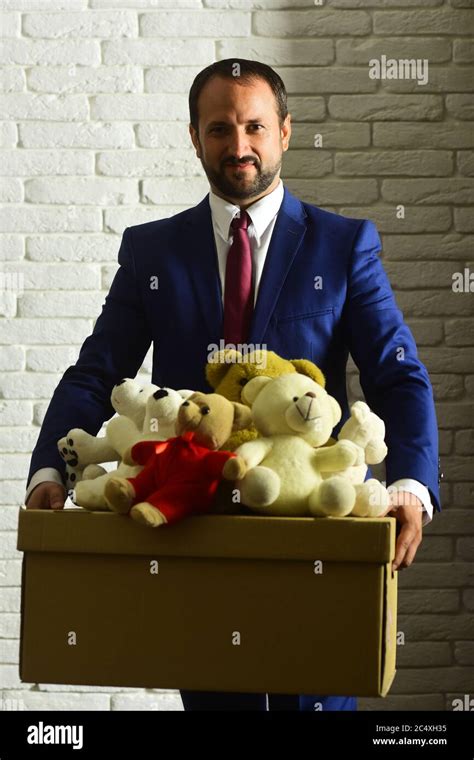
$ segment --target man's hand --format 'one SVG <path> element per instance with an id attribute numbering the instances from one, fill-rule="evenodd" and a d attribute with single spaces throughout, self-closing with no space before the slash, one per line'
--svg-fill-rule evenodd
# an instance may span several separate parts
<path id="1" fill-rule="evenodd" d="M 407 491 L 390 491 L 391 500 L 391 506 L 383 516 L 395 516 L 401 529 L 397 537 L 395 558 L 392 564 L 392 571 L 405 568 L 411 565 L 414 559 L 417 550 L 422 540 L 422 523 L 423 505 L 419 498 Z"/>
<path id="2" fill-rule="evenodd" d="M 45 481 L 40 483 L 32 490 L 26 503 L 27 509 L 63 509 L 67 495 L 65 487 L 53 481 Z"/>

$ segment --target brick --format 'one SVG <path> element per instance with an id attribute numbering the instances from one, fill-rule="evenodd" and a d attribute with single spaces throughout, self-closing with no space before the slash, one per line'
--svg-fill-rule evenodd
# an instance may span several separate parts
<path id="1" fill-rule="evenodd" d="M 21 589 L 17 588 L 4 588 L 0 597 L 0 614 L 5 612 L 10 613 L 20 612 Z"/>
<path id="2" fill-rule="evenodd" d="M 118 253 L 122 236 L 106 233 L 75 235 L 39 235 L 26 237 L 26 256 L 27 260 L 43 262 L 48 261 L 81 263 L 117 261 Z"/>
<path id="3" fill-rule="evenodd" d="M 52 395 L 59 379 L 57 373 L 10 373 L 0 379 L 0 389 L 5 399 L 19 399 L 44 398 L 49 399 Z"/>
<path id="4" fill-rule="evenodd" d="M 420 124 L 399 122 L 395 124 L 381 122 L 373 124 L 373 146 L 393 149 L 400 148 L 407 150 L 413 148 L 419 148 L 420 144 L 427 148 L 458 149 L 474 147 L 474 132 L 470 125 L 461 123 L 428 123 Z"/>
<path id="5" fill-rule="evenodd" d="M 451 431 L 441 430 L 439 433 L 439 451 L 440 455 L 448 455 L 452 452 L 453 444 L 453 435 Z"/>
<path id="6" fill-rule="evenodd" d="M 186 129 L 176 129 L 176 124 L 172 122 L 161 122 L 158 124 L 152 122 L 148 123 L 140 123 L 136 125 L 136 145 L 140 147 L 155 148 L 159 147 L 164 148 L 188 148 L 190 144 L 190 139 L 189 134 Z"/>
<path id="7" fill-rule="evenodd" d="M 144 91 L 150 93 L 154 92 L 175 93 L 187 93 L 194 79 L 200 71 L 202 67 L 198 66 L 157 66 L 144 71 Z"/>
<path id="8" fill-rule="evenodd" d="M 24 242 L 22 237 L 18 235 L 0 235 L 0 261 L 17 261 L 24 258 Z"/>
<path id="9" fill-rule="evenodd" d="M 375 179 L 357 180 L 356 179 L 347 181 L 337 180 L 323 180 L 316 183 L 308 180 L 285 180 L 285 184 L 292 191 L 298 195 L 307 202 L 325 207 L 327 203 L 347 203 L 359 201 L 364 201 L 369 203 L 377 200 L 378 194 L 377 183 Z"/>
<path id="10" fill-rule="evenodd" d="M 456 505 L 460 507 L 472 507 L 474 503 L 474 483 L 467 482 L 465 483 L 454 483 L 454 489 L 453 500 Z"/>
<path id="11" fill-rule="evenodd" d="M 448 8 L 433 10 L 391 11 L 377 12 L 373 13 L 373 30 L 376 35 L 386 35 L 390 36 L 407 34 L 411 35 L 422 34 L 467 35 L 472 34 L 472 17 L 468 11 L 457 11 Z"/>
<path id="12" fill-rule="evenodd" d="M 23 187 L 19 179 L 13 178 L 7 178 L 3 177 L 0 186 L 0 202 L 5 203 L 20 203 L 24 200 L 23 195 Z"/>
<path id="13" fill-rule="evenodd" d="M 10 67 L 4 68 L 0 71 L 0 91 L 4 93 L 23 92 L 26 88 L 26 79 L 25 72 L 17 68 Z"/>
<path id="14" fill-rule="evenodd" d="M 454 615 L 450 613 L 443 614 L 437 613 L 417 615 L 398 615 L 398 630 L 404 631 L 407 640 L 414 641 L 454 641 L 460 638 L 467 638 L 471 635 L 472 627 L 472 616 L 461 614 Z M 419 691 L 439 691 L 442 687 L 441 681 L 432 689 L 425 685 L 422 689 L 422 682 L 419 683 Z M 443 688 L 450 688 L 446 682 Z"/>
<path id="15" fill-rule="evenodd" d="M 454 208 L 454 224 L 456 231 L 461 232 L 474 232 L 474 215 L 471 208 L 467 207 L 468 208 Z"/>
<path id="16" fill-rule="evenodd" d="M 133 66 L 78 66 L 72 64 L 59 67 L 36 66 L 27 72 L 28 90 L 36 92 L 40 92 L 76 94 L 85 92 L 89 94 L 114 92 L 118 93 L 139 92 L 143 91 L 143 72 L 139 67 Z M 101 125 L 89 124 L 89 130 L 97 129 Z M 107 125 L 111 127 L 116 125 Z"/>
<path id="17" fill-rule="evenodd" d="M 429 320 L 412 320 L 409 322 L 409 326 L 414 335 L 417 345 L 435 345 L 441 342 L 443 338 L 443 326 L 441 321 L 436 321 L 431 319 Z"/>
<path id="18" fill-rule="evenodd" d="M 455 63 L 462 63 L 466 64 L 474 62 L 474 40 L 464 40 L 453 40 L 453 59 Z"/>
<path id="19" fill-rule="evenodd" d="M 291 150 L 286 153 L 284 161 L 284 167 L 285 177 L 302 178 L 308 178 L 321 177 L 332 173 L 333 167 L 332 154 L 328 151 L 313 148 L 312 150 Z"/>
<path id="20" fill-rule="evenodd" d="M 409 568 L 401 572 L 399 576 L 400 589 L 435 588 L 452 588 L 465 587 L 472 583 L 472 564 L 460 562 L 424 563 L 418 563 L 415 561 Z M 447 640 L 450 636 L 444 637 L 426 637 L 432 640 Z M 459 625 L 461 629 L 468 620 L 459 620 Z M 437 519 L 442 520 L 442 514 L 437 516 Z M 453 632 L 452 639 L 458 638 Z M 455 620 L 451 616 L 445 616 L 448 618 Z M 446 624 L 448 624 L 448 619 L 445 620 Z"/>
<path id="21" fill-rule="evenodd" d="M 201 0 L 89 0 L 89 6 L 92 8 L 136 8 L 140 9 L 149 8 L 156 9 L 157 7 L 162 8 L 181 8 L 186 9 L 202 7 Z M 206 5 L 210 6 L 209 0 L 207 0 Z"/>
<path id="22" fill-rule="evenodd" d="M 381 194 L 383 201 L 408 204 L 440 204 L 461 203 L 468 204 L 474 202 L 474 180 L 465 179 L 454 177 L 446 177 L 442 179 L 399 179 L 383 180 L 381 188 Z M 433 174 L 441 175 L 444 167 L 448 175 L 448 166 L 451 159 L 451 154 L 442 154 L 450 157 L 445 159 L 444 166 L 440 163 L 438 172 L 436 168 L 437 164 L 436 156 L 442 151 L 425 151 L 433 155 L 431 166 Z M 413 174 L 428 174 L 429 168 L 416 172 L 416 162 L 413 167 Z M 408 170 L 399 173 L 409 174 Z M 405 154 L 410 156 L 410 150 Z M 390 173 L 397 173 L 395 170 Z"/>
<path id="23" fill-rule="evenodd" d="M 126 694 L 122 695 L 113 695 L 111 701 L 111 710 L 142 711 L 183 711 L 184 707 L 179 692 L 173 692 L 168 693 L 156 694 L 141 693 L 130 695 Z"/>
<path id="24" fill-rule="evenodd" d="M 324 99 L 320 97 L 302 96 L 304 97 L 292 96 L 288 96 L 288 109 L 292 116 L 296 121 L 313 121 L 324 120 L 326 113 L 326 109 Z"/>
<path id="25" fill-rule="evenodd" d="M 443 232 L 451 228 L 452 221 L 450 209 L 443 206 L 432 207 L 410 206 L 405 206 L 405 219 L 396 218 L 396 205 L 391 206 L 353 207 L 341 207 L 338 213 L 355 218 L 371 219 L 377 226 L 379 232 L 403 232 L 407 233 L 424 232 Z"/>
<path id="26" fill-rule="evenodd" d="M 121 119 L 137 121 L 149 119 L 160 120 L 165 113 L 168 119 L 185 121 L 190 118 L 185 94 L 168 94 L 122 94 L 111 95 L 107 94 L 97 95 L 91 98 L 91 118 L 95 120 L 114 120 L 116 112 L 120 113 Z"/>
<path id="27" fill-rule="evenodd" d="M 3 639 L 0 642 L 0 662 L 3 664 L 19 664 L 19 641 L 14 639 L 13 640 Z"/>
<path id="28" fill-rule="evenodd" d="M 474 589 L 467 589 L 463 591 L 463 603 L 465 608 L 470 611 L 474 613 Z"/>
<path id="29" fill-rule="evenodd" d="M 473 409 L 471 404 L 463 403 L 441 403 L 437 405 L 438 422 L 440 427 L 451 429 L 463 429 L 474 423 L 473 414 Z M 432 357 L 424 357 L 424 361 L 428 364 L 432 362 Z M 438 358 L 442 366 L 446 366 L 443 360 L 446 356 Z M 467 478 L 457 478 L 463 480 Z M 424 349 L 425 351 L 431 349 Z M 442 349 L 437 350 L 442 351 Z"/>
<path id="30" fill-rule="evenodd" d="M 134 180 L 121 179 L 118 183 L 116 179 L 96 177 L 91 178 L 79 177 L 70 178 L 51 177 L 25 180 L 25 198 L 27 202 L 53 204 L 78 204 L 98 206 L 133 205 L 139 202 L 138 190 L 138 183 Z"/>
<path id="31" fill-rule="evenodd" d="M 141 151 L 106 151 L 97 153 L 97 169 L 100 174 L 122 178 L 127 177 L 165 177 L 170 175 L 180 177 L 188 177 L 191 167 L 195 167 L 195 175 L 201 176 L 201 165 L 191 148 L 186 149 L 160 149 Z"/>
<path id="32" fill-rule="evenodd" d="M 18 529 L 18 510 L 19 504 L 9 504 L 0 506 L 0 536 L 2 531 L 13 531 Z M 0 595 L 0 606 L 2 603 L 2 595 Z M 17 610 L 8 610 L 12 612 Z"/>
<path id="33" fill-rule="evenodd" d="M 437 668 L 411 668 L 398 671 L 397 677 L 394 682 L 392 687 L 391 692 L 395 694 L 436 692 L 456 689 L 467 690 L 474 681 L 474 668 L 439 667 Z M 428 619 L 435 616 L 428 616 Z"/>
<path id="34" fill-rule="evenodd" d="M 448 480 L 452 482 L 467 480 L 472 477 L 472 457 L 451 456 L 444 461 L 443 472 L 444 470 L 444 477 Z"/>
<path id="35" fill-rule="evenodd" d="M 18 452 L 31 452 L 32 449 L 36 442 L 37 432 L 34 428 L 28 427 L 2 427 L 0 430 L 0 451 L 13 453 Z"/>
<path id="36" fill-rule="evenodd" d="M 0 357 L 0 370 L 5 371 L 12 371 L 24 369 L 24 349 L 20 346 L 8 346 L 3 348 Z M 2 406 L 0 402 L 0 421 L 3 419 Z"/>
<path id="37" fill-rule="evenodd" d="M 195 11 L 187 11 L 185 17 L 185 23 L 183 23 L 183 16 L 181 12 L 168 11 L 164 12 L 156 11 L 150 14 L 144 13 L 140 15 L 140 36 L 145 37 L 174 37 L 178 39 L 189 36 L 217 38 L 224 37 L 228 38 L 249 36 L 251 31 L 251 14 L 228 11 L 220 12 L 207 9 Z"/>
<path id="38" fill-rule="evenodd" d="M 400 615 L 430 613 L 435 609 L 437 613 L 458 612 L 460 605 L 460 591 L 456 589 L 426 589 L 419 591 L 412 590 L 408 593 L 400 593 L 398 612 Z M 397 646 L 397 653 L 406 652 L 406 646 Z M 434 647 L 443 650 L 446 646 L 449 650 L 449 645 L 445 644 L 439 644 Z M 422 657 L 417 663 L 415 659 L 411 664 L 419 664 L 420 660 L 428 666 L 430 662 L 426 662 Z M 423 647 L 428 648 L 426 644 L 417 644 L 418 651 Z M 418 555 L 421 549 L 421 546 L 417 553 L 416 561 L 418 561 Z M 426 538 L 421 545 L 425 544 Z"/>
<path id="39" fill-rule="evenodd" d="M 432 372 L 430 375 L 430 379 L 433 387 L 435 399 L 437 400 L 451 400 L 460 398 L 463 394 L 463 379 L 461 375 L 447 374 L 436 374 Z"/>
<path id="40" fill-rule="evenodd" d="M 0 425 L 28 425 L 31 423 L 32 419 L 33 408 L 30 401 L 8 401 L 4 399 L 0 399 Z M 13 348 L 13 346 L 9 346 L 1 350 L 7 352 L 9 348 Z M 22 347 L 21 349 L 22 353 L 24 350 Z"/>
<path id="41" fill-rule="evenodd" d="M 17 141 L 17 125 L 11 122 L 0 122 L 0 149 L 3 149 L 16 147 Z"/>
<path id="42" fill-rule="evenodd" d="M 263 38 L 254 37 L 239 40 L 239 57 L 251 59 L 262 60 L 268 65 L 277 67 L 286 65 L 291 66 L 303 65 L 318 66 L 325 66 L 334 61 L 334 43 L 332 39 L 313 39 L 309 40 L 302 38 L 298 39 L 298 45 L 291 39 L 282 39 L 278 37 L 267 39 Z M 224 40 L 216 42 L 216 50 L 218 54 L 218 59 L 226 59 L 235 55 L 235 40 Z M 213 59 L 212 53 L 209 59 Z M 204 65 L 209 63 L 205 60 Z"/>
<path id="43" fill-rule="evenodd" d="M 64 174 L 71 175 L 94 174 L 94 157 L 92 152 L 66 150 L 62 151 L 44 150 L 18 150 L 0 152 L 0 159 L 4 176 L 24 176 Z"/>
<path id="44" fill-rule="evenodd" d="M 12 505 L 18 508 L 23 502 L 24 492 L 25 490 L 24 485 L 21 481 L 11 480 L 4 480 L 2 483 L 2 488 L 0 492 L 0 504 L 7 505 L 10 510 Z"/>
<path id="45" fill-rule="evenodd" d="M 452 174 L 454 165 L 452 153 L 440 150 L 432 151 L 373 151 L 363 153 L 340 153 L 336 155 L 335 166 L 337 174 L 357 175 L 400 174 L 420 176 L 438 176 Z M 401 197 L 405 203 L 412 201 L 402 193 Z M 405 180 L 400 181 L 405 185 Z"/>
<path id="46" fill-rule="evenodd" d="M 17 296 L 15 292 L 10 292 L 0 291 L 0 316 L 3 317 L 13 318 L 16 316 L 17 306 Z"/>
<path id="47" fill-rule="evenodd" d="M 447 288 L 451 290 L 453 268 L 457 266 L 456 262 L 400 262 L 388 261 L 383 263 L 393 287 L 399 289 L 432 288 Z"/>
<path id="48" fill-rule="evenodd" d="M 27 370 L 35 372 L 64 372 L 66 368 L 76 362 L 78 354 L 78 348 L 70 346 L 61 346 L 57 347 L 43 347 L 35 349 L 28 349 L 27 352 L 26 366 Z"/>
<path id="49" fill-rule="evenodd" d="M 460 174 L 467 176 L 474 176 L 474 151 L 459 151 L 457 154 L 457 164 Z M 460 202 L 465 202 L 461 200 Z"/>
<path id="50" fill-rule="evenodd" d="M 4 688 L 9 689 L 14 689 L 23 688 L 29 684 L 20 680 L 18 666 L 9 664 L 3 665 L 0 664 L 0 682 Z"/>
<path id="51" fill-rule="evenodd" d="M 462 537 L 457 539 L 456 544 L 456 553 L 457 557 L 461 560 L 468 561 L 472 561 L 474 554 L 474 537 Z"/>
<path id="52" fill-rule="evenodd" d="M 457 454 L 466 455 L 470 455 L 474 454 L 474 430 L 464 430 L 456 432 L 455 439 L 455 448 Z"/>
<path id="53" fill-rule="evenodd" d="M 450 93 L 465 92 L 472 92 L 474 88 L 474 84 L 472 74 L 470 67 L 462 66 L 434 66 L 429 62 L 427 71 L 428 79 L 426 83 L 419 84 L 417 79 L 408 79 L 382 80 L 382 87 L 385 92 L 414 92 L 421 93 L 446 92 Z"/>
<path id="54" fill-rule="evenodd" d="M 72 265 L 68 264 L 45 264 L 25 262 L 6 263 L 3 268 L 4 273 L 22 274 L 24 290 L 71 290 L 76 291 L 79 282 L 82 290 L 92 290 L 100 288 L 100 270 L 98 266 L 91 264 Z"/>
<path id="55" fill-rule="evenodd" d="M 473 341 L 474 329 L 474 319 L 455 319 L 446 321 L 445 325 L 446 343 L 449 346 L 471 346 Z"/>
<path id="56" fill-rule="evenodd" d="M 38 293 L 25 293 L 19 303 L 18 316 L 27 318 L 34 317 L 56 317 L 60 314 L 64 317 L 80 317 L 95 318 L 99 315 L 107 293 L 100 291 L 96 292 L 80 291 L 73 297 L 67 292 L 57 292 L 45 291 Z M 47 364 L 48 358 L 39 359 L 43 348 L 36 350 L 32 353 L 28 351 L 27 368 L 38 370 L 40 366 L 55 366 L 54 360 L 52 365 Z M 53 358 L 46 351 L 45 357 Z M 71 347 L 71 351 L 76 350 Z M 68 349 L 60 349 L 63 351 Z"/>
<path id="57" fill-rule="evenodd" d="M 474 376 L 468 376 L 466 377 L 465 378 L 465 386 L 467 395 L 471 397 L 474 397 Z"/>
<path id="58" fill-rule="evenodd" d="M 362 11 L 354 11 L 348 14 L 341 11 L 313 9 L 309 11 L 256 11 L 253 16 L 253 30 L 256 35 L 283 37 L 292 36 L 301 37 L 310 36 L 314 37 L 335 35 L 340 36 L 346 35 L 353 36 L 368 34 L 371 30 L 371 20 L 369 14 Z"/>
<path id="59" fill-rule="evenodd" d="M 50 693 L 35 691 L 18 690 L 4 691 L 3 693 L 10 699 L 15 699 L 19 701 L 24 705 L 24 709 L 28 711 L 95 711 L 99 710 L 106 711 L 110 709 L 110 696 L 105 694 L 63 693 Z M 78 687 L 74 686 L 69 688 L 75 689 Z M 20 686 L 26 686 L 22 682 Z"/>
<path id="60" fill-rule="evenodd" d="M 472 311 L 471 293 L 448 293 L 444 291 L 424 291 L 398 291 L 396 297 L 397 303 L 406 315 L 413 316 L 426 316 L 457 315 L 461 314 L 470 315 Z"/>
<path id="61" fill-rule="evenodd" d="M 455 660 L 458 664 L 463 665 L 474 665 L 474 641 L 461 641 L 459 642 L 455 642 L 454 647 L 454 654 Z"/>
<path id="62" fill-rule="evenodd" d="M 103 124 L 87 122 L 83 123 L 72 123 L 43 121 L 30 123 L 26 122 L 18 124 L 21 143 L 24 148 L 91 148 L 95 150 L 108 148 L 123 149 L 134 147 L 134 133 L 132 124 L 119 122 Z M 175 124 L 172 128 L 176 131 Z"/>
<path id="63" fill-rule="evenodd" d="M 20 628 L 20 613 L 3 613 L 0 617 L 0 638 L 19 638 Z"/>
<path id="64" fill-rule="evenodd" d="M 48 39 L 87 38 L 114 39 L 124 37 L 136 37 L 138 33 L 137 14 L 129 11 L 116 10 L 112 11 L 97 12 L 89 10 L 85 13 L 24 13 L 22 20 L 22 32 L 25 37 Z"/>
<path id="65" fill-rule="evenodd" d="M 301 68 L 297 67 L 279 68 L 277 72 L 283 80 L 288 93 L 300 93 L 317 94 L 326 93 L 332 94 L 339 93 L 353 93 L 358 92 L 362 93 L 373 92 L 377 89 L 377 82 L 369 78 L 365 69 L 350 67 L 339 67 L 334 66 L 326 68 L 317 68 L 313 67 Z"/>
<path id="66" fill-rule="evenodd" d="M 379 95 L 369 95 L 362 98 L 358 95 L 334 95 L 329 98 L 328 110 L 331 117 L 343 120 L 365 119 L 371 121 L 432 120 L 433 121 L 442 120 L 443 106 L 442 97 L 435 95 Z"/>
<path id="67" fill-rule="evenodd" d="M 21 559 L 17 560 L 0 560 L 0 586 L 6 587 L 13 586 L 19 586 L 21 583 L 21 567 L 22 563 Z M 2 620 L 0 617 L 0 638 L 16 637 L 17 634 L 13 632 L 14 623 L 9 616 L 7 620 Z M 6 618 L 5 614 L 2 618 Z"/>
<path id="68" fill-rule="evenodd" d="M 66 214 L 63 208 L 30 208 L 22 207 L 0 208 L 0 231 L 6 232 L 27 233 L 41 230 L 45 232 L 96 232 L 102 229 L 102 217 L 101 212 L 98 208 L 72 206 L 68 208 Z"/>
<path id="69" fill-rule="evenodd" d="M 0 14 L 0 38 L 19 37 L 21 33 L 21 18 L 19 13 L 9 12 L 2 12 Z M 3 2 L 1 7 L 5 7 Z"/>
<path id="70" fill-rule="evenodd" d="M 179 197 L 182 202 L 192 205 L 198 204 L 208 190 L 209 186 L 207 179 L 200 177 L 178 177 L 174 178 L 160 178 L 159 180 L 149 179 L 144 180 L 142 184 L 142 202 L 155 204 L 172 203 L 174 199 Z"/>
<path id="71" fill-rule="evenodd" d="M 33 10 L 69 10 L 81 10 L 87 8 L 87 0 L 2 0 L 2 5 L 5 10 L 11 9 L 28 11 Z"/>
<path id="72" fill-rule="evenodd" d="M 11 65 L 32 65 L 39 64 L 44 66 L 61 65 L 67 60 L 70 65 L 75 64 L 91 66 L 101 64 L 101 49 L 99 40 L 56 40 L 53 46 L 49 41 L 26 39 L 9 39 L 3 41 L 0 51 L 0 64 Z"/>
<path id="73" fill-rule="evenodd" d="M 451 61 L 451 41 L 445 38 L 427 37 L 423 38 L 397 37 L 392 33 L 389 39 L 381 39 L 371 36 L 360 40 L 356 39 L 338 39 L 336 43 L 336 57 L 338 63 L 350 65 L 368 65 L 369 60 L 376 58 L 380 59 L 381 55 L 385 55 L 389 58 L 404 59 L 420 58 L 420 50 L 425 58 L 429 59 L 430 64 L 447 62 Z"/>
<path id="74" fill-rule="evenodd" d="M 472 95 L 464 94 L 454 94 L 446 96 L 446 107 L 449 115 L 457 119 L 466 120 L 474 120 L 474 99 Z"/>
<path id="75" fill-rule="evenodd" d="M 451 560 L 454 559 L 454 547 L 452 537 L 429 536 L 425 536 L 417 551 L 416 560 L 418 562 L 427 562 Z M 444 611 L 438 608 L 437 607 L 440 611 Z"/>
<path id="76" fill-rule="evenodd" d="M 358 699 L 358 710 L 381 711 L 389 712 L 422 711 L 440 711 L 444 710 L 444 700 L 442 695 L 438 694 L 430 694 L 408 695 L 396 696 L 391 693 L 383 698 L 362 698 Z"/>
<path id="77" fill-rule="evenodd" d="M 338 148 L 343 149 L 369 147 L 370 143 L 370 124 L 351 122 L 337 123 L 325 122 L 322 124 L 316 124 L 298 123 L 292 124 L 292 131 L 290 144 L 292 149 L 314 147 L 315 135 L 321 135 L 323 149 L 331 149 Z"/>
<path id="78" fill-rule="evenodd" d="M 426 527 L 423 530 L 424 535 L 450 535 L 463 534 L 474 535 L 474 515 L 472 510 L 453 508 L 447 508 L 443 504 L 443 509 L 439 520 L 435 519 Z M 457 485 L 469 485 L 470 488 L 474 488 L 474 485 L 468 484 L 455 484 L 455 490 Z"/>
<path id="79" fill-rule="evenodd" d="M 207 66 L 215 57 L 213 40 L 209 39 L 124 39 L 116 42 L 106 40 L 101 43 L 102 47 L 103 63 L 107 65 L 135 64 L 145 66 L 169 65 L 170 61 L 179 61 L 181 65 L 189 64 Z M 115 113 L 121 113 L 120 107 Z M 91 66 L 91 60 L 86 63 Z"/>
<path id="80" fill-rule="evenodd" d="M 403 645 L 397 646 L 397 670 L 407 667 L 429 667 L 451 665 L 453 659 L 449 642 L 407 642 Z M 415 598 L 417 593 L 424 594 L 427 592 L 415 592 Z M 404 604 L 401 598 L 399 603 Z M 433 597 L 433 602 L 437 598 Z"/>
<path id="81" fill-rule="evenodd" d="M 115 693 L 130 692 L 134 693 L 144 690 L 142 689 L 127 687 L 96 686 L 94 685 L 74 685 L 74 691 L 82 693 L 86 693 L 90 692 L 95 693 L 105 693 L 110 694 Z M 71 690 L 71 686 L 66 684 L 46 684 L 38 683 L 38 689 L 43 692 L 68 692 Z"/>
<path id="82" fill-rule="evenodd" d="M 0 320 L 0 345 L 4 344 L 9 345 L 13 342 L 29 345 L 51 345 L 81 343 L 91 333 L 91 320 L 81 319 L 49 319 L 42 320 L 22 318 Z M 38 398 L 34 388 L 32 387 L 30 398 Z"/>
<path id="83" fill-rule="evenodd" d="M 180 206 L 177 203 L 172 205 L 154 206 L 139 206 L 131 208 L 123 207 L 118 207 L 104 210 L 104 229 L 117 234 L 122 234 L 125 227 L 142 224 L 151 221 L 167 218 L 189 208 L 189 205 L 184 204 Z"/>

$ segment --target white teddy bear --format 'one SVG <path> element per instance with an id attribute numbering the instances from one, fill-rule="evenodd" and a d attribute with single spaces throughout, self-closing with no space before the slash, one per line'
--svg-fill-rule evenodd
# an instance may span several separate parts
<path id="1" fill-rule="evenodd" d="M 106 429 L 107 437 L 110 425 L 113 425 L 112 438 L 114 447 L 122 460 L 117 469 L 113 470 L 93 479 L 80 481 L 76 486 L 74 502 L 90 510 L 107 510 L 108 506 L 104 498 L 104 491 L 106 484 L 111 477 L 120 477 L 125 478 L 134 477 L 141 471 L 142 467 L 133 463 L 130 457 L 130 450 L 137 442 L 145 440 L 165 440 L 176 435 L 175 425 L 179 408 L 182 404 L 193 392 L 189 390 L 176 391 L 169 388 L 158 388 L 149 395 L 145 407 L 145 415 L 143 423 L 140 429 L 129 417 L 121 416 L 110 421 Z"/>
<path id="2" fill-rule="evenodd" d="M 365 466 L 365 450 L 350 439 L 338 440 L 333 446 L 324 446 L 341 417 L 341 409 L 336 400 L 311 378 L 301 373 L 292 373 L 273 378 L 262 376 L 254 378 L 245 385 L 242 394 L 243 400 L 251 406 L 254 424 L 262 437 L 246 443 L 236 449 L 237 456 L 226 463 L 223 474 L 228 480 L 237 480 L 242 504 L 261 514 L 287 516 L 345 516 L 351 513 L 356 516 L 378 516 L 385 513 L 389 504 L 389 493 L 377 480 L 371 479 L 363 483 L 353 483 L 343 474 L 348 468 Z"/>
<path id="3" fill-rule="evenodd" d="M 127 418 L 141 430 L 144 422 L 146 402 L 151 393 L 158 390 L 158 386 L 152 384 L 143 386 L 135 379 L 125 378 L 115 385 L 111 394 L 111 405 L 119 417 L 115 417 L 108 423 L 106 435 L 97 437 L 79 428 L 72 429 L 58 441 L 59 453 L 66 463 L 66 484 L 68 490 L 73 489 L 81 480 L 95 478 L 106 473 L 106 469 L 97 465 L 102 463 L 120 460 L 121 455 L 116 446 L 121 437 L 120 431 L 122 422 L 115 421 Z"/>

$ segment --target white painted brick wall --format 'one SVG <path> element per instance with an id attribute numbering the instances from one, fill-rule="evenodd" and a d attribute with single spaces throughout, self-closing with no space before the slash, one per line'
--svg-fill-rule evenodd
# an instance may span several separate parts
<path id="1" fill-rule="evenodd" d="M 17 507 L 22 502 L 30 455 L 54 387 L 92 329 L 117 267 L 118 248 L 124 227 L 171 215 L 199 202 L 209 188 L 188 136 L 187 92 L 196 73 L 214 60 L 234 56 L 259 59 L 275 67 L 286 83 L 293 122 L 291 149 L 285 156 L 283 178 L 290 189 L 305 200 L 342 213 L 373 218 L 383 236 L 384 262 L 432 378 L 437 400 L 445 481 L 442 487 L 444 511 L 427 530 L 414 567 L 400 573 L 400 629 L 405 635 L 405 645 L 399 647 L 398 674 L 389 698 L 360 700 L 360 709 L 451 710 L 453 699 L 473 691 L 474 671 L 472 566 L 474 484 L 472 475 L 474 370 L 472 293 L 453 294 L 451 275 L 472 264 L 474 140 L 472 12 L 470 0 L 328 0 L 319 8 L 310 0 L 3 0 L 0 16 L 0 88 L 3 94 L 0 127 L 0 270 L 4 276 L 21 278 L 22 293 L 9 286 L 0 291 L 0 663 L 0 705 L 16 704 L 18 709 L 168 710 L 183 709 L 178 693 L 156 690 L 23 684 L 18 680 L 18 651 L 21 556 L 16 550 Z M 366 62 L 383 54 L 397 58 L 429 58 L 430 80 L 423 89 L 412 81 L 369 79 Z M 354 397 L 360 392 L 353 363 L 348 384 Z M 399 202 L 407 208 L 402 228 L 392 209 Z M 323 150 L 313 149 L 314 133 L 323 134 Z M 151 370 L 151 349 L 141 371 L 146 378 Z"/>

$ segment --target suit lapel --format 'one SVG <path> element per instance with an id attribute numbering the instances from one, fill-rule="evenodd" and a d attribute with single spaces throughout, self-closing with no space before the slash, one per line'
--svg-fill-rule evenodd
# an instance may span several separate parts
<path id="1" fill-rule="evenodd" d="M 300 201 L 284 186 L 284 195 L 277 217 L 265 261 L 252 320 L 249 339 L 249 343 L 258 343 L 262 341 L 266 329 L 295 256 L 302 242 L 306 227 L 305 221 L 306 213 Z M 218 339 L 222 338 L 223 322 L 223 307 L 217 255 L 208 194 L 202 201 L 192 209 L 183 232 L 184 238 L 183 245 L 191 280 L 210 335 Z"/>

